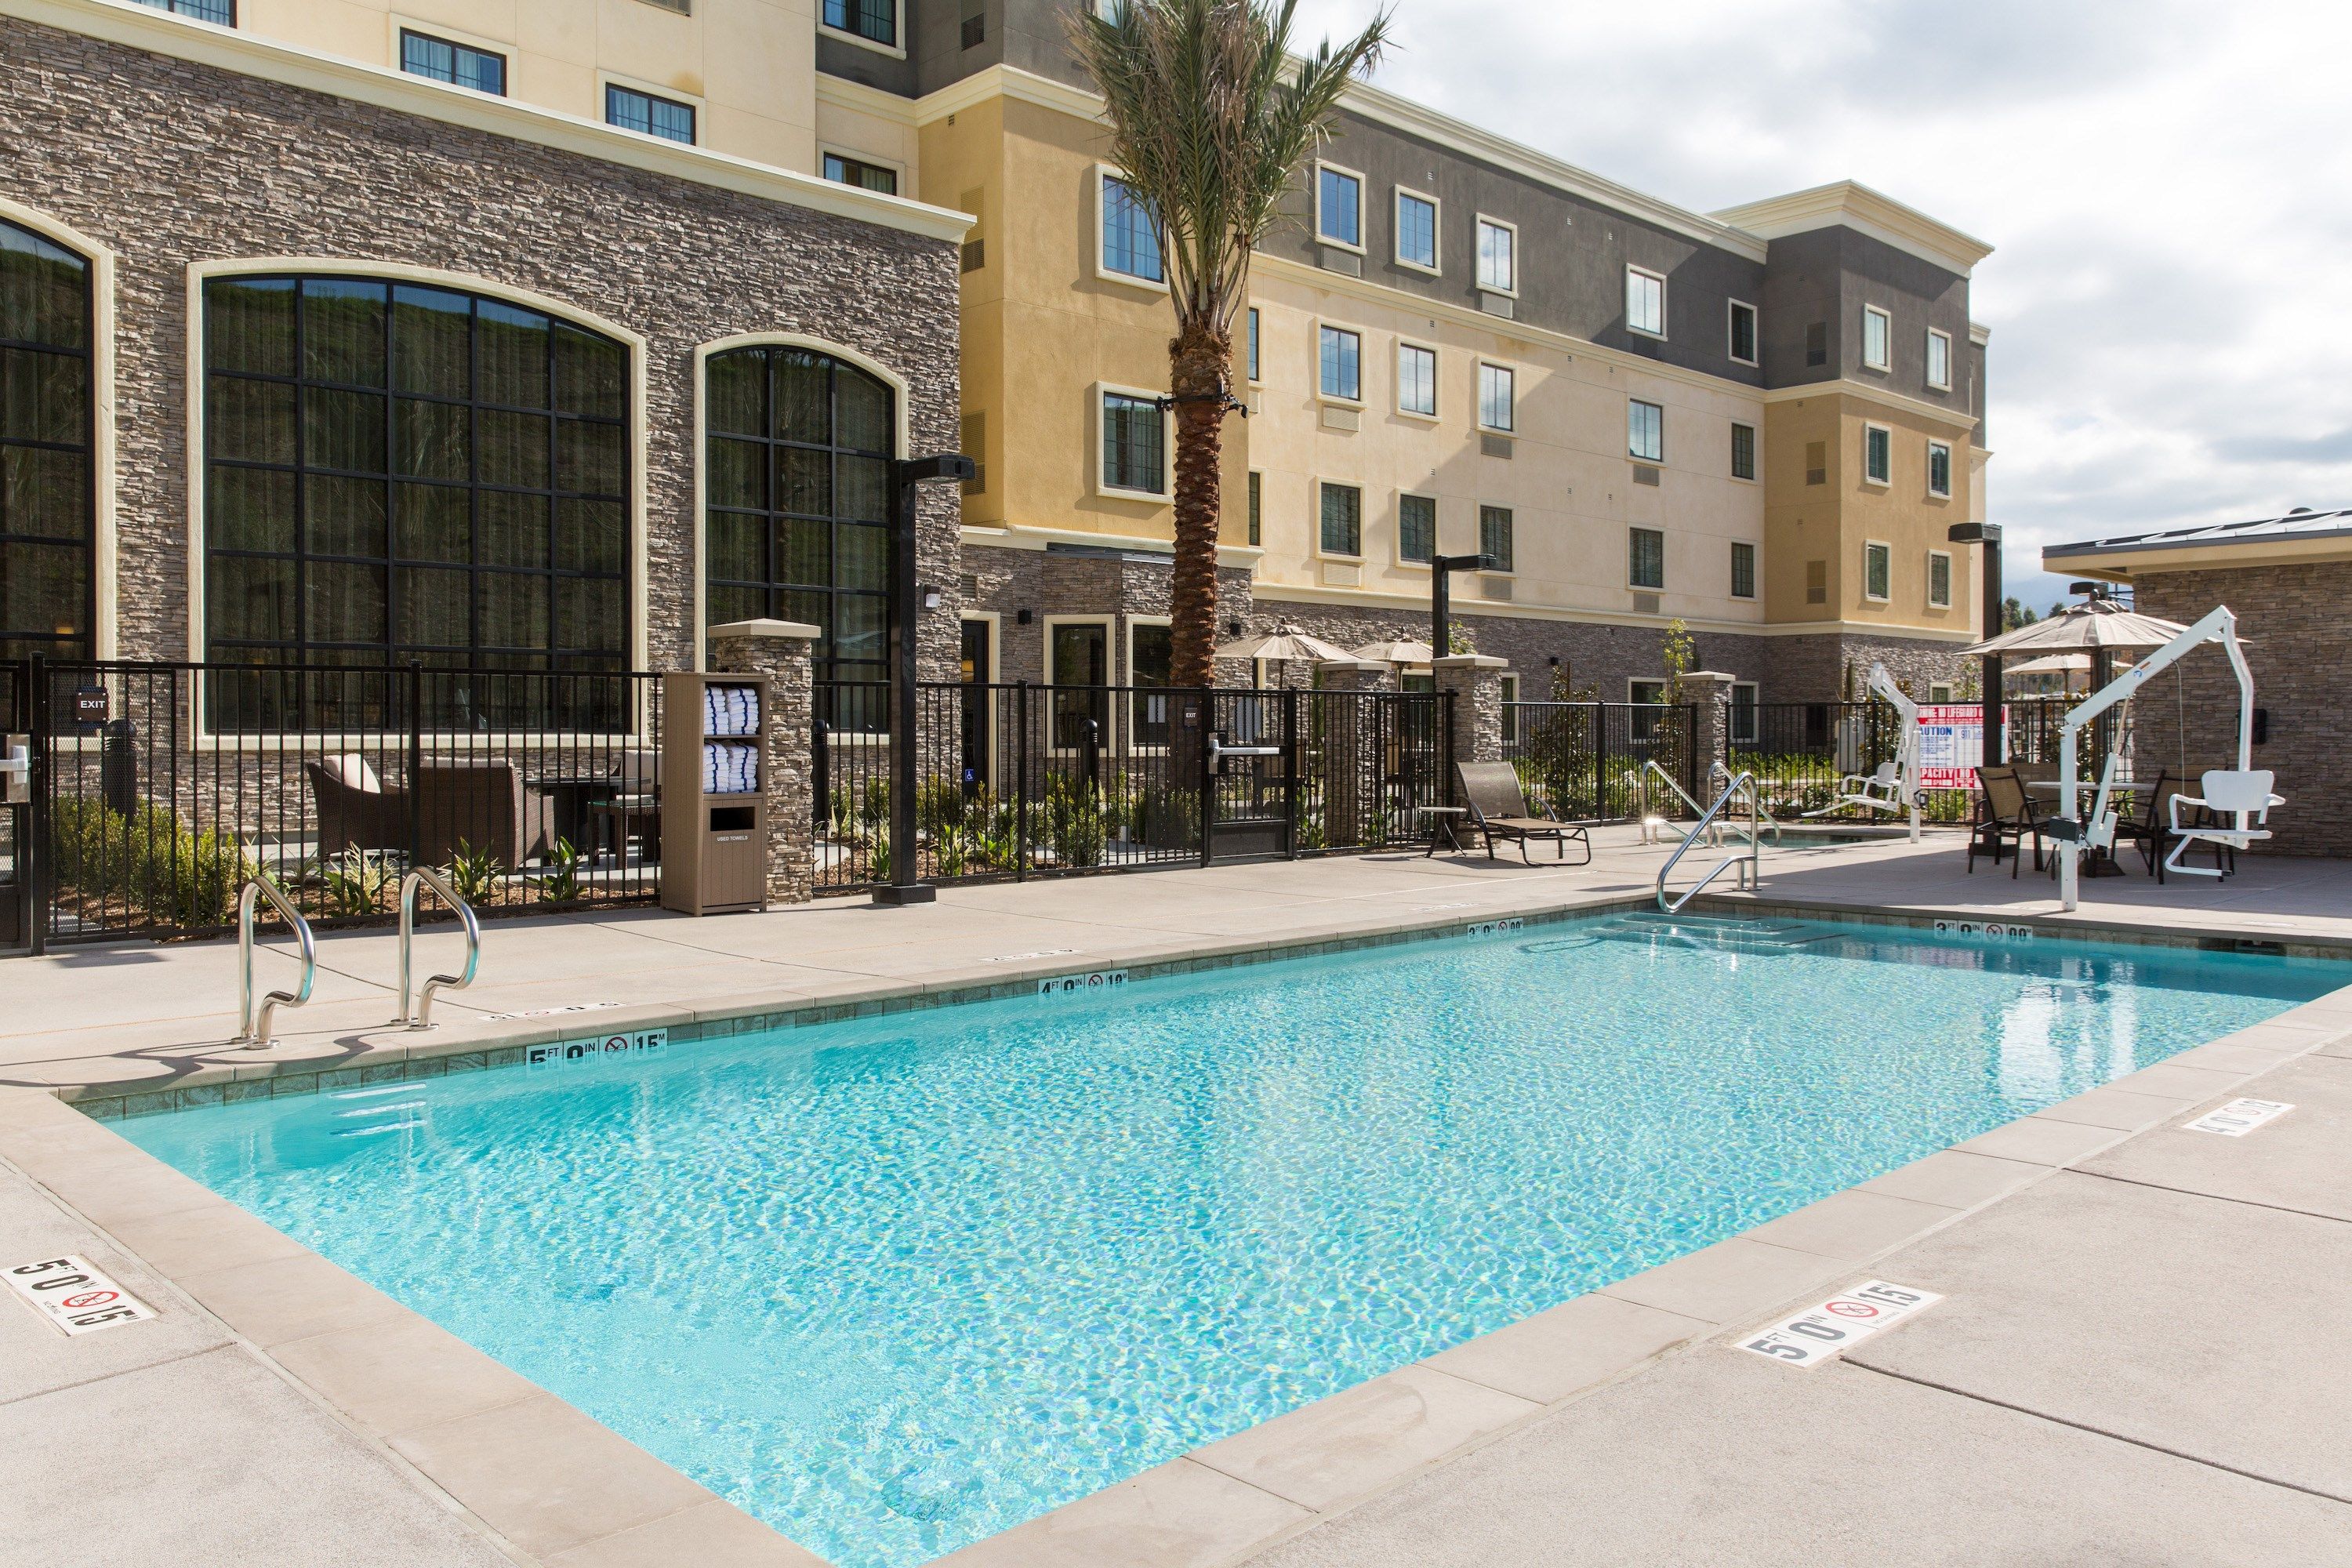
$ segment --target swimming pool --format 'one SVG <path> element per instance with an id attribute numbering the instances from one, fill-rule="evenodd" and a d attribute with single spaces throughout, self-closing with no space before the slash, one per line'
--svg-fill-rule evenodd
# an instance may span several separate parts
<path id="1" fill-rule="evenodd" d="M 2155 948 L 1948 939 L 1901 928 L 1607 918 L 1141 980 L 1102 994 L 1018 999 L 677 1045 L 662 1057 L 458 1076 L 171 1113 L 117 1124 L 132 1139 L 846 1568 L 899 1568 L 967 1543 L 1202 1444 L 1693 1249 L 2335 987 L 2340 965 Z"/>

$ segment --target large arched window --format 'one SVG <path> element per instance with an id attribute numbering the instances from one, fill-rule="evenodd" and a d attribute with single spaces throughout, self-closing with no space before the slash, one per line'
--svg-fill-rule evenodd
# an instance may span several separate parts
<path id="1" fill-rule="evenodd" d="M 887 524 L 897 413 L 894 390 L 877 377 L 847 362 L 803 346 L 756 345 L 713 354 L 707 360 L 707 620 L 709 625 L 768 616 L 814 624 L 824 632 L 815 652 L 818 680 L 886 679 Z"/>
<path id="2" fill-rule="evenodd" d="M 353 277 L 236 276 L 210 278 L 204 287 L 205 549 L 205 643 L 211 659 L 239 664 L 365 668 L 401 664 L 523 670 L 625 669 L 632 647 L 628 592 L 628 349 L 618 342 L 516 303 L 440 286 Z"/>
<path id="3" fill-rule="evenodd" d="M 0 659 L 41 655 L 71 658 L 91 656 L 93 535 L 92 268 L 89 261 L 20 226 L 0 219 Z"/>

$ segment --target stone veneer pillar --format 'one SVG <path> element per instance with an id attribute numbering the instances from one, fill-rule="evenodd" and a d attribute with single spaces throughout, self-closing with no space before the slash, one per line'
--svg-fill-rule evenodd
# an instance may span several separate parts
<path id="1" fill-rule="evenodd" d="M 1436 690 L 1452 694 L 1452 750 L 1455 764 L 1504 761 L 1502 736 L 1502 675 L 1508 662 L 1500 657 L 1472 654 L 1441 657 L 1433 660 L 1433 670 Z"/>
<path id="2" fill-rule="evenodd" d="M 757 618 L 709 628 L 713 673 L 756 674 L 768 679 L 767 752 L 761 761 L 768 828 L 767 898 L 772 904 L 808 903 L 814 889 L 813 700 L 812 645 L 821 633 L 815 625 Z"/>
<path id="3" fill-rule="evenodd" d="M 1728 763 L 1727 741 L 1736 676 L 1716 671 L 1694 671 L 1681 677 L 1683 700 L 1696 708 L 1696 781 L 1699 787 L 1693 792 L 1703 806 L 1711 803 L 1715 793 L 1709 782 L 1712 767 L 1718 763 Z"/>
<path id="4" fill-rule="evenodd" d="M 1322 797 L 1325 814 L 1325 842 L 1329 845 L 1355 845 L 1379 841 L 1364 833 L 1368 816 L 1378 808 L 1370 789 L 1386 771 L 1377 757 L 1368 769 L 1363 751 L 1375 730 L 1366 722 L 1368 704 L 1355 699 L 1360 694 L 1396 690 L 1395 668 L 1386 662 L 1369 660 L 1328 660 L 1315 666 L 1320 692 L 1332 694 L 1332 700 L 1319 701 L 1312 694 L 1306 700 L 1322 709 Z"/>

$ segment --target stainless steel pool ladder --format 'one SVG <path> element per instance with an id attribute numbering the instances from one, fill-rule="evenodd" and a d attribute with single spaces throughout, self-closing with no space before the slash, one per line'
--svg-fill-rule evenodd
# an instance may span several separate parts
<path id="1" fill-rule="evenodd" d="M 1650 775 L 1654 775 L 1696 816 L 1705 817 L 1706 810 L 1654 759 L 1645 761 L 1641 776 L 1645 785 Z M 1757 802 L 1752 816 L 1751 833 L 1759 828 L 1779 846 L 1781 825 Z M 1731 777 L 1729 770 L 1719 761 L 1710 765 L 1708 784 L 1711 789 L 1727 784 Z M 1715 841 L 1719 847 L 1724 822 L 1714 824 Z M 1699 829 L 1696 827 L 1682 836 L 1687 837 L 1696 835 Z M 1672 826 L 1660 819 L 1658 826 Z M 1645 833 L 1644 842 L 1651 841 Z"/>
<path id="2" fill-rule="evenodd" d="M 461 990 L 470 985 L 476 976 L 480 954 L 480 926 L 476 913 L 438 870 L 419 867 L 407 872 L 401 885 L 398 963 L 399 1012 L 394 1022 L 413 1030 L 430 1029 L 429 1014 L 435 994 L 441 989 Z M 414 936 L 420 890 L 428 888 L 459 918 L 467 941 L 467 959 L 461 974 L 436 974 L 425 980 L 411 1016 Z"/>
<path id="3" fill-rule="evenodd" d="M 1743 772 L 1736 775 L 1669 857 L 1656 876 L 1656 896 L 1661 910 L 1675 914 L 1726 869 L 1737 868 L 1738 887 L 1752 891 L 1760 879 L 1761 810 L 1752 773 Z M 1718 819 L 1737 796 L 1744 796 L 1748 805 L 1748 842 L 1744 850 L 1736 851 L 1707 870 L 1696 883 L 1675 899 L 1667 891 L 1668 879 L 1678 862 Z"/>
<path id="4" fill-rule="evenodd" d="M 240 1005 L 239 1033 L 231 1045 L 247 1049 L 268 1049 L 272 1043 L 276 1011 L 281 1005 L 299 1007 L 310 1001 L 317 971 L 316 942 L 310 924 L 266 873 L 257 871 L 241 890 L 238 904 Z M 254 978 L 255 915 L 257 903 L 265 897 L 295 933 L 302 966 L 299 987 L 293 992 L 271 991 L 261 999 L 257 1015 Z"/>

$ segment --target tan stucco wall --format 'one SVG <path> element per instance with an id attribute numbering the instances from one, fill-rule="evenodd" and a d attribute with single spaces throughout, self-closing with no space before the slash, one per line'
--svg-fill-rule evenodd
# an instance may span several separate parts
<path id="1" fill-rule="evenodd" d="M 689 16 L 636 0 L 240 0 L 239 30 L 342 58 L 398 68 L 397 34 L 403 23 L 455 41 L 494 48 L 508 58 L 509 97 L 601 122 L 604 76 L 696 103 L 699 145 L 801 173 L 815 173 L 814 0 L 696 0 Z"/>

